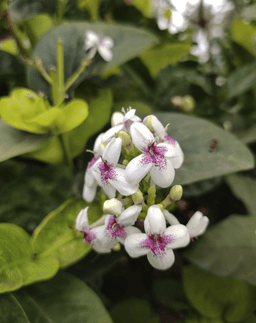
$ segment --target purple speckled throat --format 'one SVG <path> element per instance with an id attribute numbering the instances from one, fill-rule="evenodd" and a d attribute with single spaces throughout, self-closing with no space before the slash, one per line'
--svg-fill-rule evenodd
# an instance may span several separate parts
<path id="1" fill-rule="evenodd" d="M 143 157 L 141 161 L 142 164 L 145 165 L 151 163 L 153 163 L 155 167 L 159 168 L 159 170 L 163 170 L 167 167 L 167 163 L 166 159 L 164 155 L 166 153 L 167 149 L 167 148 L 160 146 L 162 147 L 158 147 L 155 143 L 153 143 L 145 149 Z"/>
<path id="2" fill-rule="evenodd" d="M 101 180 L 106 186 L 108 183 L 108 179 L 115 180 L 117 179 L 117 175 L 112 165 L 108 165 L 106 161 L 105 163 L 104 161 L 98 165 L 98 167 L 101 173 Z"/>
<path id="3" fill-rule="evenodd" d="M 124 228 L 124 227 L 119 224 L 114 216 L 111 216 L 108 221 L 108 223 L 106 229 L 107 235 L 111 238 L 118 238 L 116 237 L 124 238 L 124 240 L 127 236 L 127 234 Z"/>
<path id="4" fill-rule="evenodd" d="M 169 144 L 175 146 L 176 140 L 175 139 L 171 137 L 166 134 L 164 137 L 164 140 Z"/>
<path id="5" fill-rule="evenodd" d="M 84 230 L 84 241 L 90 245 L 92 245 L 92 241 L 96 238 L 96 233 L 87 229 L 88 230 Z"/>
<path id="6" fill-rule="evenodd" d="M 151 235 L 150 235 L 144 240 L 140 242 L 140 247 L 149 249 L 153 252 L 154 256 L 156 256 L 162 258 L 165 254 L 165 249 L 168 244 L 174 240 L 173 236 L 171 235 L 157 234 L 153 234 Z"/>

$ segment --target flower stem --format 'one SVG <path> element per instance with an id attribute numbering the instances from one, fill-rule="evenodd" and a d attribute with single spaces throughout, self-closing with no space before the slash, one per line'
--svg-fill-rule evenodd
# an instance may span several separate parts
<path id="1" fill-rule="evenodd" d="M 76 72 L 68 79 L 65 85 L 64 89 L 65 93 L 75 82 L 84 71 L 90 64 L 91 62 L 91 58 L 88 58 L 83 61 L 82 62 L 80 66 Z"/>
<path id="2" fill-rule="evenodd" d="M 64 49 L 63 42 L 59 39 L 58 38 L 57 47 L 57 77 L 58 95 L 58 100 L 57 105 L 64 97 Z"/>

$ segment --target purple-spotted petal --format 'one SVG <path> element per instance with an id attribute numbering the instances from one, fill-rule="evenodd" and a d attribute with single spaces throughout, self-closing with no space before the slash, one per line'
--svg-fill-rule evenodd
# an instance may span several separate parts
<path id="1" fill-rule="evenodd" d="M 125 177 L 127 181 L 128 182 L 132 184 L 137 184 L 145 177 L 152 167 L 152 158 L 147 154 L 142 154 L 132 159 L 128 164 L 125 170 Z"/>
<path id="2" fill-rule="evenodd" d="M 147 127 L 142 123 L 141 123 L 136 122 L 131 125 L 130 130 L 131 135 L 133 143 L 140 151 L 144 152 L 147 150 L 148 146 L 152 144 L 155 140 L 153 135 Z"/>
<path id="3" fill-rule="evenodd" d="M 173 157 L 179 156 L 178 155 L 174 146 L 164 143 L 161 143 L 156 146 L 159 151 L 161 149 L 163 151 L 163 155 L 168 158 Z"/>
<path id="4" fill-rule="evenodd" d="M 148 248 L 141 247 L 141 243 L 147 238 L 147 235 L 143 233 L 137 233 L 135 234 L 129 235 L 126 239 L 124 245 L 126 250 L 130 257 L 134 258 L 145 255 L 149 252 L 150 252 L 150 249 Z"/>
<path id="5" fill-rule="evenodd" d="M 119 124 L 117 125 L 116 125 L 111 128 L 107 131 L 105 132 L 102 138 L 102 142 L 106 142 L 107 141 L 117 134 L 118 133 L 124 128 L 123 124 Z"/>
<path id="6" fill-rule="evenodd" d="M 75 226 L 77 231 L 83 231 L 84 228 L 88 228 L 89 226 L 88 216 L 87 212 L 88 214 L 88 207 L 89 209 L 88 205 L 87 207 L 80 211 L 76 219 L 76 226 Z"/>
<path id="7" fill-rule="evenodd" d="M 129 235 L 137 234 L 141 234 L 141 231 L 137 228 L 133 226 L 128 226 L 124 228 L 126 232 L 127 236 L 126 238 L 119 237 L 117 238 L 120 243 L 124 244 L 125 242 L 125 241 Z"/>
<path id="8" fill-rule="evenodd" d="M 84 183 L 83 191 L 82 195 L 84 200 L 89 203 L 92 202 L 96 194 L 97 186 L 97 182 L 93 182 L 95 183 L 91 186 L 90 187 L 85 184 Z"/>
<path id="9" fill-rule="evenodd" d="M 125 170 L 119 167 L 116 167 L 115 169 L 116 177 L 112 179 L 109 179 L 109 183 L 118 190 L 118 192 L 125 196 L 131 195 L 135 193 L 138 189 L 139 188 L 139 184 L 132 184 L 128 182 L 127 181 L 125 178 Z"/>
<path id="10" fill-rule="evenodd" d="M 188 230 L 185 225 L 178 224 L 177 225 L 173 225 L 167 228 L 165 232 L 165 235 L 169 235 L 172 236 L 172 241 L 167 245 L 167 249 L 168 248 L 174 249 L 184 247 L 188 245 L 190 241 L 190 238 Z"/>
<path id="11" fill-rule="evenodd" d="M 109 166 L 115 167 L 118 162 L 120 156 L 122 144 L 122 142 L 121 138 L 112 138 L 110 142 L 107 145 L 104 150 L 102 158 L 103 158 L 103 161 L 106 161 Z"/>
<path id="12" fill-rule="evenodd" d="M 173 251 L 170 249 L 166 249 L 164 253 L 161 257 L 155 256 L 153 252 L 149 252 L 147 255 L 148 260 L 151 265 L 155 268 L 159 270 L 165 270 L 169 268 L 173 265 L 175 258 Z"/>
<path id="13" fill-rule="evenodd" d="M 147 235 L 158 234 L 162 234 L 165 232 L 166 226 L 165 218 L 159 206 L 155 205 L 149 207 L 146 218 L 144 222 L 144 228 Z"/>
<path id="14" fill-rule="evenodd" d="M 142 206 L 140 205 L 133 205 L 124 210 L 120 216 L 119 215 L 117 219 L 118 223 L 119 223 L 124 226 L 129 226 L 133 225 L 136 221 L 142 209 Z"/>
<path id="15" fill-rule="evenodd" d="M 164 157 L 157 163 L 153 164 L 152 169 L 151 167 L 150 173 L 152 180 L 159 186 L 164 188 L 169 187 L 172 183 L 174 179 L 175 175 L 175 172 L 170 158 L 166 158 Z"/>
<path id="16" fill-rule="evenodd" d="M 118 240 L 112 241 L 109 239 L 104 240 L 106 236 L 105 233 L 105 225 L 98 227 L 92 230 L 96 233 L 96 238 L 93 240 L 91 245 L 95 251 L 99 252 L 100 253 L 107 253 L 111 252 L 111 249 L 119 242 L 117 241 Z"/>

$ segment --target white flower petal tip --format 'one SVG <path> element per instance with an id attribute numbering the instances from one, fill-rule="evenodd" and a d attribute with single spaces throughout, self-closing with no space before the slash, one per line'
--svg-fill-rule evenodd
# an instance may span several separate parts
<path id="1" fill-rule="evenodd" d="M 163 210 L 163 213 L 166 220 L 170 225 L 175 225 L 180 224 L 180 223 L 176 217 L 171 213 L 167 210 L 165 210 L 167 209 Z"/>
<path id="2" fill-rule="evenodd" d="M 112 38 L 107 36 L 108 37 L 102 37 L 98 34 L 95 32 L 91 30 L 87 30 L 86 32 L 85 30 L 85 49 L 86 51 L 90 49 L 89 55 L 90 59 L 94 57 L 97 51 L 98 51 L 101 56 L 104 60 L 108 62 L 112 60 L 113 56 L 112 50 L 110 49 L 114 46 L 114 42 Z"/>
<path id="3" fill-rule="evenodd" d="M 117 216 L 121 214 L 123 209 L 123 205 L 122 202 L 115 198 L 108 200 L 106 200 L 103 205 L 103 210 L 106 214 L 110 214 L 115 215 Z"/>
<path id="4" fill-rule="evenodd" d="M 76 225 L 75 227 L 77 231 L 82 231 L 85 229 L 83 228 L 89 227 L 88 216 L 88 211 L 89 207 L 86 207 L 86 208 L 80 211 L 76 219 Z"/>
<path id="5" fill-rule="evenodd" d="M 205 216 L 199 211 L 196 211 L 192 217 L 191 217 L 186 226 L 189 232 L 189 234 L 191 238 L 199 236 L 203 234 L 206 230 L 209 223 L 209 218 Z"/>

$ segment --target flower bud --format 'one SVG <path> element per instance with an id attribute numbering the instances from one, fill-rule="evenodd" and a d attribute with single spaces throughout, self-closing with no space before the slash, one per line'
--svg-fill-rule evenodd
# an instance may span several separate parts
<path id="1" fill-rule="evenodd" d="M 117 216 L 121 214 L 123 209 L 123 205 L 122 202 L 115 198 L 111 198 L 113 199 L 107 200 L 105 201 L 103 205 L 103 211 L 107 214 L 115 215 Z"/>
<path id="2" fill-rule="evenodd" d="M 132 142 L 130 135 L 127 132 L 121 131 L 119 133 L 119 138 L 123 139 L 122 140 L 122 143 L 125 148 L 128 148 Z"/>
<path id="3" fill-rule="evenodd" d="M 146 125 L 148 129 L 152 132 L 154 132 L 154 129 L 152 125 L 152 120 L 154 116 L 155 115 L 150 115 L 147 119 Z"/>
<path id="4" fill-rule="evenodd" d="M 132 195 L 132 199 L 134 203 L 134 204 L 138 205 L 143 204 L 144 200 L 143 194 L 139 189 Z"/>
<path id="5" fill-rule="evenodd" d="M 174 201 L 180 200 L 182 196 L 183 192 L 183 189 L 181 185 L 176 185 L 172 187 L 170 191 L 170 195 L 169 193 L 171 199 Z"/>
<path id="6" fill-rule="evenodd" d="M 186 112 L 190 112 L 194 109 L 195 105 L 195 102 L 192 96 L 188 95 L 187 95 L 183 97 L 181 104 L 181 109 Z"/>

